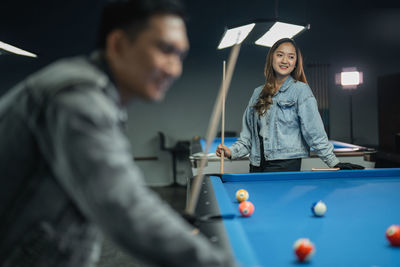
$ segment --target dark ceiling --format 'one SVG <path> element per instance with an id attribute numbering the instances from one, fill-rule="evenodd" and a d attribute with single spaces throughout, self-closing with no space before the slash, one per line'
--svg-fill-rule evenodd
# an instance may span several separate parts
<path id="1" fill-rule="evenodd" d="M 311 30 L 296 38 L 308 58 L 328 62 L 334 59 L 352 60 L 357 59 L 363 61 L 373 60 L 380 64 L 396 65 L 400 57 L 396 51 L 400 46 L 400 11 L 398 1 L 350 1 L 278 0 L 231 0 L 205 0 L 201 1 L 185 1 L 189 14 L 188 31 L 191 44 L 191 49 L 188 59 L 192 58 L 215 57 L 217 45 L 226 25 L 232 25 L 256 18 L 272 18 L 277 15 L 284 20 L 306 22 L 311 24 Z M 8 76 L 11 83 L 41 66 L 47 64 L 56 58 L 90 52 L 93 49 L 96 37 L 96 27 L 103 1 L 87 0 L 70 0 L 66 1 L 44 0 L 32 1 L 2 0 L 0 12 L 0 40 L 40 55 L 38 59 L 33 59 L 11 55 L 0 56 L 0 71 Z M 252 46 L 251 51 L 258 54 L 261 48 Z"/>

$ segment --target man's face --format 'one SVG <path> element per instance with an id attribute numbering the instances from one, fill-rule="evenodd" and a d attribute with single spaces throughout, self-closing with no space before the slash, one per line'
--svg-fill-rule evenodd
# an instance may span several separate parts
<path id="1" fill-rule="evenodd" d="M 138 34 L 134 40 L 129 39 L 128 35 L 124 33 L 125 36 L 120 44 L 118 56 L 114 60 L 113 73 L 123 102 L 128 102 L 134 98 L 139 97 L 147 100 L 158 101 L 163 99 L 166 91 L 171 85 L 173 81 L 181 75 L 182 71 L 182 61 L 188 49 L 188 41 L 184 22 L 180 17 L 173 15 L 153 15 L 149 20 L 147 27 Z"/>

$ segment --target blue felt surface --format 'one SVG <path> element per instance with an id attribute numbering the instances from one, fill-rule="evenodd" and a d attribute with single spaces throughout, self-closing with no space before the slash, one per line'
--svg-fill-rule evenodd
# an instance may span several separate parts
<path id="1" fill-rule="evenodd" d="M 373 169 L 371 170 L 327 172 L 311 172 L 270 174 L 232 174 L 223 176 L 224 182 L 218 177 L 211 177 L 220 208 L 222 214 L 227 206 L 232 206 L 237 216 L 234 220 L 224 222 L 234 252 L 239 262 L 246 266 L 294 266 L 299 265 L 294 255 L 293 244 L 298 238 L 308 237 L 316 246 L 316 252 L 308 266 L 400 266 L 400 247 L 391 247 L 385 237 L 385 231 L 391 224 L 400 224 L 400 169 Z M 250 195 L 250 200 L 255 206 L 255 213 L 249 218 L 242 218 L 237 208 L 238 204 L 235 198 L 235 192 L 239 189 L 246 189 Z M 319 200 L 325 201 L 327 208 L 325 217 L 313 217 L 311 211 L 311 204 Z M 241 251 L 245 245 L 251 255 Z M 232 207 L 230 207 L 228 213 L 232 213 Z M 239 223 L 242 229 L 237 231 Z"/>

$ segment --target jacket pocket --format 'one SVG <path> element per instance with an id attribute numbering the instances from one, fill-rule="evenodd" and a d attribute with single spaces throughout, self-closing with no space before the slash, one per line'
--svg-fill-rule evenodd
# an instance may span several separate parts
<path id="1" fill-rule="evenodd" d="M 278 122 L 279 122 L 284 125 L 289 126 L 296 126 L 297 124 L 297 112 L 295 103 L 297 103 L 293 100 L 282 100 L 277 102 L 278 107 L 277 114 Z"/>

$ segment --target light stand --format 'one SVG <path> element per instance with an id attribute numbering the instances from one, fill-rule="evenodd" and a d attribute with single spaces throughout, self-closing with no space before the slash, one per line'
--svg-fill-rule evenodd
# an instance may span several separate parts
<path id="1" fill-rule="evenodd" d="M 363 73 L 358 71 L 355 67 L 350 67 L 352 68 L 343 68 L 342 72 L 336 74 L 336 84 L 340 84 L 344 90 L 348 90 L 349 92 L 349 105 L 350 127 L 350 144 L 354 144 L 353 122 L 353 106 L 352 102 L 353 96 L 353 90 L 356 90 L 359 85 L 363 83 Z"/>

